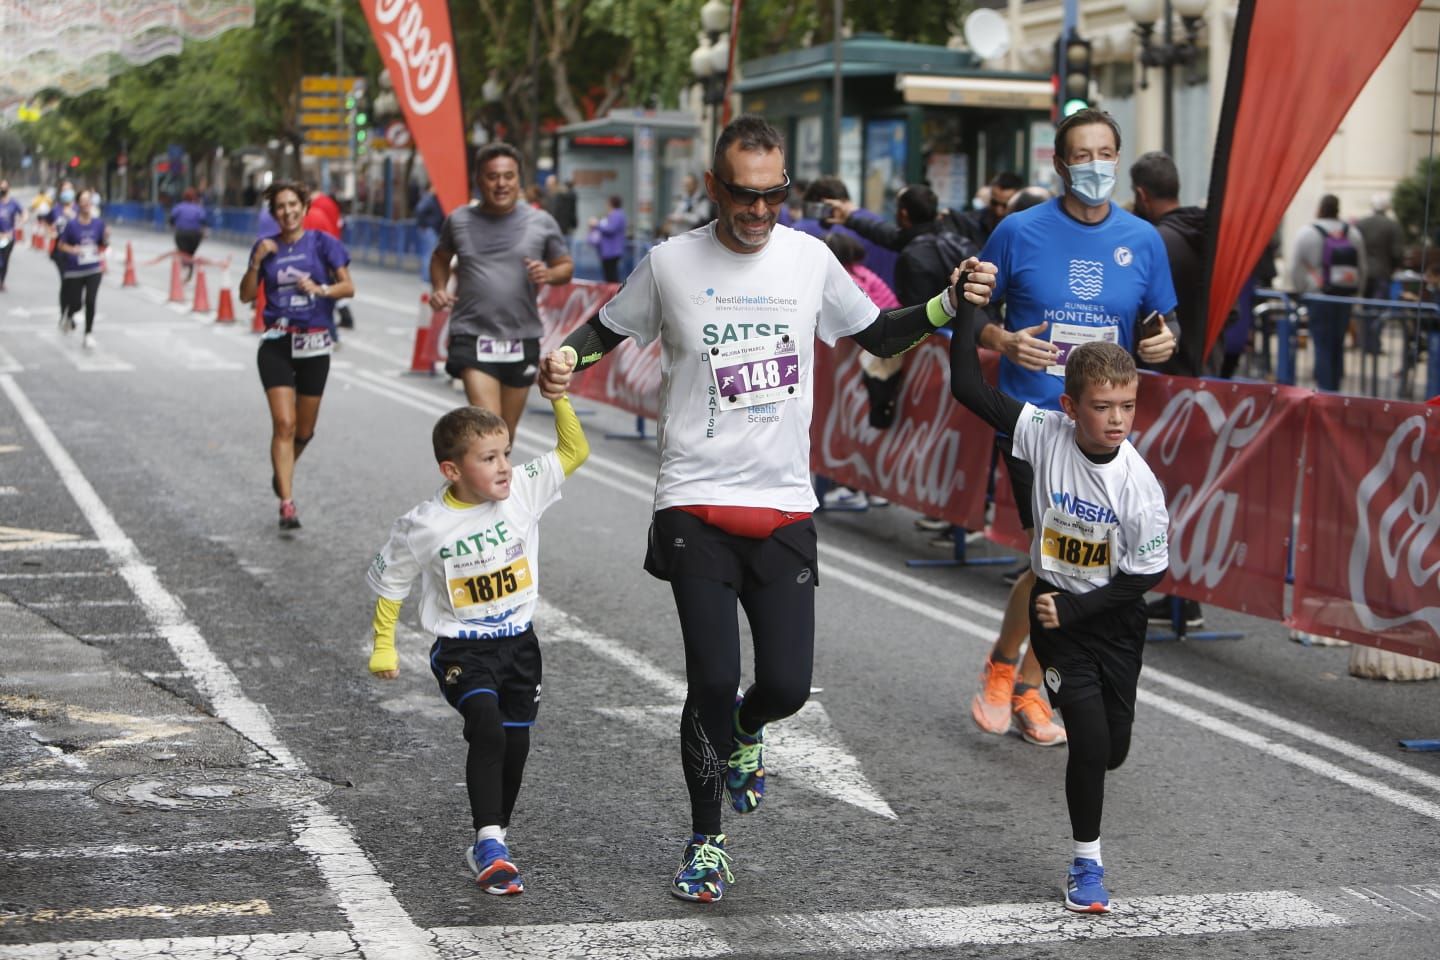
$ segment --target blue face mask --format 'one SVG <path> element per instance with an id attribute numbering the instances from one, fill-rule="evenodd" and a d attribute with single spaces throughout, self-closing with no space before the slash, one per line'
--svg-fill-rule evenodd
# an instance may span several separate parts
<path id="1" fill-rule="evenodd" d="M 1109 199 L 1116 185 L 1116 161 L 1096 161 L 1066 166 L 1070 176 L 1069 191 L 1086 205 L 1096 207 L 1105 204 Z"/>
<path id="2" fill-rule="evenodd" d="M 74 201 L 76 196 L 75 191 L 66 189 L 60 192 L 60 200 L 64 203 L 70 203 Z"/>

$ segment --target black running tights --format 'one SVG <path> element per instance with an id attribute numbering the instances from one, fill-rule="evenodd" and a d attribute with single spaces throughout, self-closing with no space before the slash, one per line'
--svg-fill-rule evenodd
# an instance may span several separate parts
<path id="1" fill-rule="evenodd" d="M 737 600 L 746 613 L 754 643 L 755 682 L 746 692 L 739 720 L 743 729 L 752 733 L 765 723 L 795 714 L 808 699 L 812 674 L 814 641 L 814 583 L 787 581 L 746 587 L 741 593 L 721 582 L 691 577 L 675 577 L 671 581 L 686 652 L 687 696 L 681 722 L 682 764 L 690 797 L 693 832 L 719 834 L 726 764 L 733 749 L 732 719 L 741 670 Z"/>
<path id="2" fill-rule="evenodd" d="M 1096 695 L 1062 706 L 1061 711 L 1066 728 L 1068 747 L 1065 788 L 1073 839 L 1079 842 L 1090 842 L 1099 839 L 1106 773 L 1119 767 L 1126 759 L 1130 745 L 1133 718 L 1118 710 L 1106 710 L 1105 697 Z"/>
<path id="3" fill-rule="evenodd" d="M 78 277 L 62 278 L 61 305 L 67 315 L 72 316 L 82 310 L 82 297 L 85 314 L 85 333 L 91 333 L 94 321 L 96 300 L 102 279 L 100 272 Z"/>
<path id="4" fill-rule="evenodd" d="M 529 728 L 522 726 L 503 726 L 497 697 L 486 693 L 475 693 L 462 702 L 462 710 L 465 720 L 464 735 L 469 745 L 466 764 L 466 781 L 475 829 L 493 825 L 507 827 L 519 792 L 529 748 Z"/>

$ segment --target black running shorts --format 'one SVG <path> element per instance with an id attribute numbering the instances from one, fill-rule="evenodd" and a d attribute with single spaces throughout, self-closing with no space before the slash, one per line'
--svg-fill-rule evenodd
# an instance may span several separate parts
<path id="1" fill-rule="evenodd" d="M 267 390 L 282 387 L 293 388 L 298 395 L 319 397 L 323 394 L 330 366 L 330 356 L 326 355 L 296 360 L 291 357 L 291 337 L 261 339 L 257 357 L 257 362 L 263 387 Z"/>
<path id="2" fill-rule="evenodd" d="M 431 649 L 430 662 L 441 691 L 450 705 L 463 713 L 463 702 L 471 696 L 493 696 L 498 698 L 502 720 L 505 726 L 531 726 L 537 717 L 541 690 L 542 666 L 540 646 L 533 627 L 516 636 L 484 640 L 438 638 Z"/>
<path id="3" fill-rule="evenodd" d="M 764 585 L 784 579 L 807 579 L 818 587 L 818 538 L 812 518 L 806 518 L 778 528 L 768 537 L 761 539 L 736 536 L 707 523 L 683 510 L 672 508 L 655 512 L 650 530 L 645 569 L 655 577 L 667 581 L 677 577 L 693 577 L 721 582 L 739 592 L 749 585 Z"/>
<path id="4" fill-rule="evenodd" d="M 1094 616 L 1078 623 L 1050 630 L 1041 626 L 1034 612 L 1034 599 L 1044 593 L 1056 592 L 1057 588 L 1037 577 L 1031 594 L 1030 613 L 1031 644 L 1044 671 L 1044 684 L 1052 704 L 1061 707 L 1099 694 L 1105 698 L 1108 712 L 1133 717 L 1147 626 L 1147 615 L 1143 602 Z"/>
<path id="5" fill-rule="evenodd" d="M 499 381 L 502 385 L 517 388 L 525 388 L 534 384 L 538 373 L 540 340 L 536 338 L 524 340 L 524 361 L 506 362 L 483 362 L 477 359 L 476 345 L 477 337 L 464 334 L 455 334 L 449 339 L 445 369 L 449 376 L 459 379 L 464 369 L 475 369 Z"/>

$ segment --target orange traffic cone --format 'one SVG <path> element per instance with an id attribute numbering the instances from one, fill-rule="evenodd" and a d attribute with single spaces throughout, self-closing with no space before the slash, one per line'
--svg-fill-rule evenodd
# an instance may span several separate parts
<path id="1" fill-rule="evenodd" d="M 252 324 L 252 333 L 262 333 L 264 330 L 264 325 L 263 314 L 266 301 L 263 281 L 257 285 L 257 293 L 255 303 L 255 309 Z"/>
<path id="2" fill-rule="evenodd" d="M 132 244 L 127 241 L 124 274 L 122 284 L 123 287 L 133 287 L 138 285 L 135 266 Z"/>
<path id="3" fill-rule="evenodd" d="M 24 240 L 24 229 L 16 226 L 15 233 L 15 244 L 23 244 Z"/>
<path id="4" fill-rule="evenodd" d="M 206 313 L 211 310 L 205 273 L 203 269 L 196 272 L 196 281 L 192 312 Z"/>
<path id="5" fill-rule="evenodd" d="M 216 319 L 216 323 L 232 323 L 236 320 L 230 287 L 226 284 L 221 287 L 218 299 Z"/>
<path id="6" fill-rule="evenodd" d="M 184 288 L 181 265 L 178 257 L 172 256 L 172 268 L 171 285 L 169 297 L 169 302 L 183 303 L 186 299 Z"/>
<path id="7" fill-rule="evenodd" d="M 437 356 L 435 340 L 431 329 L 439 329 L 440 321 L 448 318 L 449 310 L 433 311 L 433 317 L 429 305 L 429 293 L 422 293 L 420 297 L 420 306 L 417 321 L 416 334 L 409 373 L 418 374 L 433 375 Z"/>
<path id="8" fill-rule="evenodd" d="M 42 233 L 38 230 L 32 234 L 32 249 L 44 250 L 46 245 Z"/>

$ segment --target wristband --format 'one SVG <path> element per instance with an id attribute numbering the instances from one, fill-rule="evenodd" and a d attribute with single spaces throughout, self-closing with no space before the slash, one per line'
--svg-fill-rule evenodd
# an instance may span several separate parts
<path id="1" fill-rule="evenodd" d="M 954 311 L 949 304 L 948 291 L 935 296 L 926 303 L 926 317 L 931 326 L 938 329 L 945 326 L 955 315 Z"/>
<path id="2" fill-rule="evenodd" d="M 563 354 L 568 354 L 572 369 L 578 364 L 579 360 L 578 351 L 572 346 L 568 344 L 562 344 L 558 351 Z"/>

